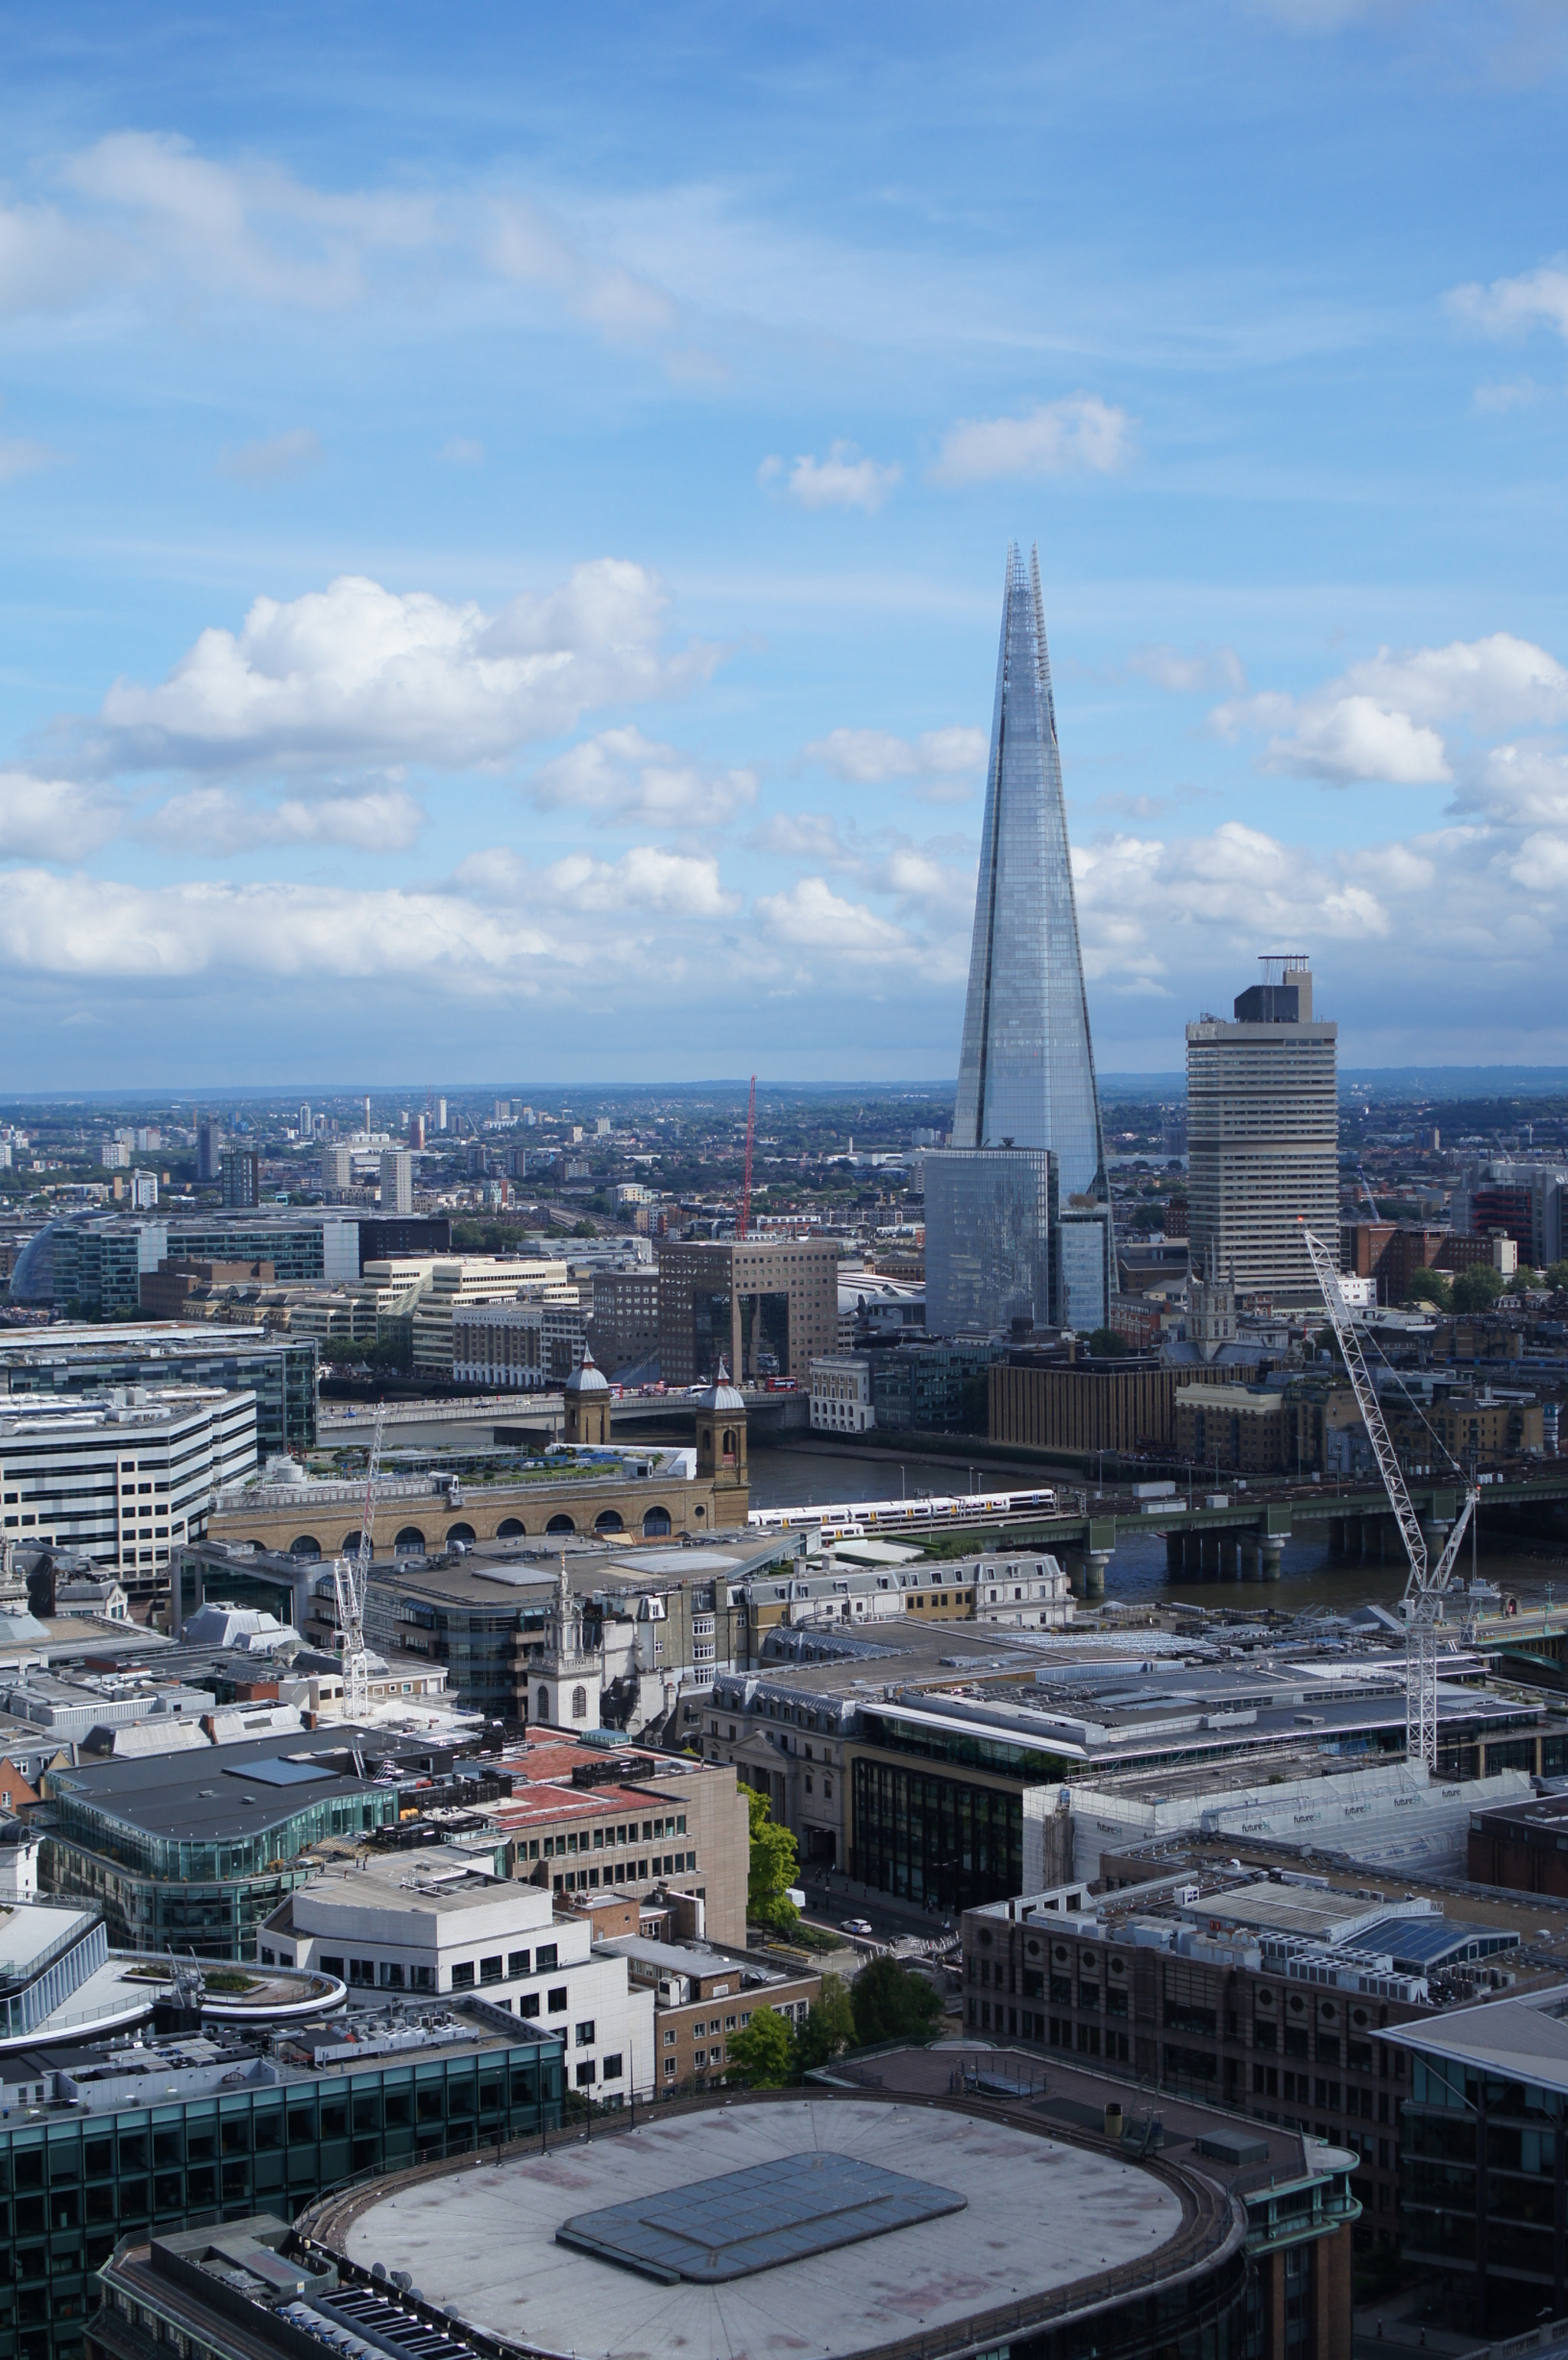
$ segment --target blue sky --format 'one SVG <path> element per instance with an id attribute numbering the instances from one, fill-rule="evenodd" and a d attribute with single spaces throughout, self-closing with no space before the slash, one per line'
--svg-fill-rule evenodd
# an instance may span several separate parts
<path id="1" fill-rule="evenodd" d="M 7 68 L 0 92 L 0 1088 L 483 1078 L 941 1077 L 955 1071 L 1006 541 L 1040 541 L 1097 1057 L 1105 1071 L 1177 1068 L 1184 1022 L 1248 983 L 1260 951 L 1309 949 L 1351 1063 L 1568 1062 L 1568 636 L 1563 464 L 1568 431 L 1568 12 L 1559 1 L 1264 0 L 998 8 L 93 8 L 0 9 Z"/>

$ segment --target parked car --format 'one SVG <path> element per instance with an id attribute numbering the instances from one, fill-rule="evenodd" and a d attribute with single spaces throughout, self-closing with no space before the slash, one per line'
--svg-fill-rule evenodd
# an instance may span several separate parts
<path id="1" fill-rule="evenodd" d="M 871 1922 L 862 1918 L 855 1918 L 844 1922 L 844 1929 L 853 1935 L 859 1937 L 869 1937 L 874 1933 Z"/>

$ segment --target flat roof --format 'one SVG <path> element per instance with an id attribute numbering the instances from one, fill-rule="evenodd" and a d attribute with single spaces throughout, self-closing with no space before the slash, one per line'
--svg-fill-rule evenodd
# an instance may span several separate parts
<path id="1" fill-rule="evenodd" d="M 511 2342 L 592 2359 L 676 2350 L 691 2360 L 760 2360 L 786 2341 L 799 2353 L 843 2356 L 933 2330 L 1149 2258 L 1181 2231 L 1184 2209 L 1174 2188 L 1138 2164 L 991 2120 L 899 2103 L 808 2098 L 799 2102 L 746 2103 L 647 2124 L 613 2137 L 572 2145 L 566 2168 L 560 2152 L 478 2168 L 358 2202 L 340 2236 L 348 2258 L 364 2267 L 396 2259 L 411 2271 L 428 2302 L 454 2306 L 460 2321 Z M 654 2287 L 639 2272 L 557 2241 L 560 2229 L 581 2214 L 637 2205 L 647 2208 L 733 2173 L 773 2172 L 802 2155 L 826 2155 L 900 2177 L 918 2155 L 923 2179 L 967 2207 L 803 2258 L 780 2260 L 721 2287 L 686 2281 Z"/>
<path id="2" fill-rule="evenodd" d="M 1518 2080 L 1557 2092 L 1568 2092 L 1568 1983 L 1556 1983 L 1533 1993 L 1503 1997 L 1377 2033 L 1377 2038 L 1454 2061 L 1487 2076 Z"/>
<path id="3" fill-rule="evenodd" d="M 377 1791 L 368 1767 L 363 1775 L 324 1765 L 322 1775 L 279 1787 L 256 1774 L 256 1765 L 266 1766 L 299 1755 L 338 1754 L 351 1758 L 355 1746 L 376 1759 L 396 1758 L 406 1744 L 413 1760 L 422 1759 L 429 1747 L 385 1732 L 361 1729 L 353 1724 L 334 1724 L 310 1732 L 292 1731 L 183 1754 L 122 1757 L 54 1772 L 60 1796 L 120 1819 L 149 1836 L 202 1841 L 244 1838 L 334 1794 L 348 1797 Z M 257 1799 L 245 1800 L 252 1785 Z"/>

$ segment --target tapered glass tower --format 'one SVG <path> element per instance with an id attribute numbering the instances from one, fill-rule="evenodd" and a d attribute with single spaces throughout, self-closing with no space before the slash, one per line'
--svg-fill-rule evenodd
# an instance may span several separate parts
<path id="1" fill-rule="evenodd" d="M 953 1143 L 970 1148 L 1011 1144 L 1051 1149 L 1057 1156 L 1062 1196 L 1105 1196 L 1105 1156 L 1083 981 L 1037 553 L 1027 572 L 1016 543 L 1008 555 L 977 894 Z"/>
<path id="2" fill-rule="evenodd" d="M 952 1149 L 927 1161 L 928 1325 L 947 1332 L 997 1331 L 1016 1322 L 1098 1327 L 1106 1317 L 1113 1255 L 1103 1138 L 1084 989 L 1038 562 L 1008 550 L 979 875 Z"/>

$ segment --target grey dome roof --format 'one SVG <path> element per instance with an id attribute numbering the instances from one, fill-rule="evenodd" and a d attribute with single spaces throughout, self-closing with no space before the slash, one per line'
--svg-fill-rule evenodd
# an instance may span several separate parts
<path id="1" fill-rule="evenodd" d="M 710 1412 L 745 1415 L 746 1405 L 741 1393 L 730 1382 L 726 1365 L 722 1356 L 714 1383 L 699 1397 L 699 1406 Z"/>
<path id="2" fill-rule="evenodd" d="M 610 1389 L 608 1381 L 595 1364 L 590 1349 L 585 1346 L 580 1362 L 566 1381 L 563 1392 L 575 1394 L 607 1393 Z"/>

